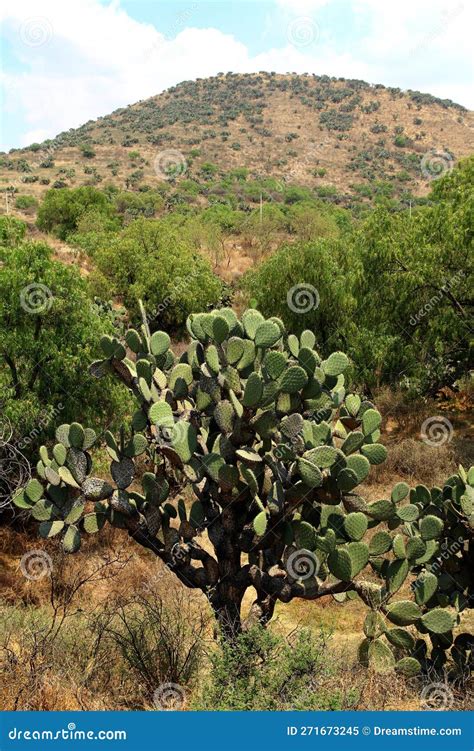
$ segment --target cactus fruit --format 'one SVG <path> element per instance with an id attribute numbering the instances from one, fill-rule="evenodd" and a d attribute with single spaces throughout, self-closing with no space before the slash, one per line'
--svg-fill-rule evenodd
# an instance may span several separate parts
<path id="1" fill-rule="evenodd" d="M 113 483 L 91 476 L 92 460 L 89 451 L 96 439 L 95 432 L 75 422 L 59 426 L 53 448 L 41 447 L 36 476 L 12 500 L 39 522 L 42 537 L 62 540 L 65 552 L 78 551 L 83 533 L 96 535 L 107 523 L 128 531 L 132 538 L 157 554 L 184 584 L 205 592 L 226 634 L 241 626 L 239 613 L 247 586 L 256 589 L 258 609 L 270 599 L 287 601 L 300 596 L 315 599 L 329 593 L 344 602 L 357 595 L 369 609 L 358 657 L 370 668 L 382 672 L 393 670 L 409 675 L 444 664 L 448 653 L 463 670 L 470 657 L 464 640 L 451 634 L 463 610 L 473 605 L 470 572 L 474 501 L 474 469 L 460 469 L 439 489 L 397 483 L 388 496 L 367 504 L 358 491 L 373 466 L 385 460 L 386 451 L 380 442 L 381 415 L 371 402 L 346 389 L 345 376 L 350 362 L 343 353 L 336 352 L 322 360 L 315 347 L 317 332 L 304 331 L 300 337 L 286 332 L 282 323 L 251 308 L 240 319 L 228 308 L 193 315 L 186 321 L 191 343 L 179 359 L 172 353 L 168 333 L 157 331 L 150 335 L 147 325 L 127 331 L 124 344 L 109 336 L 100 340 L 105 359 L 91 366 L 93 376 L 117 375 L 138 399 L 130 433 L 104 435 Z M 317 565 L 307 582 L 289 562 L 293 553 Z M 173 498 L 170 489 L 187 485 L 194 499 Z M 136 458 L 146 454 L 147 468 L 144 474 Z M 206 529 L 209 545 L 198 544 Z"/>

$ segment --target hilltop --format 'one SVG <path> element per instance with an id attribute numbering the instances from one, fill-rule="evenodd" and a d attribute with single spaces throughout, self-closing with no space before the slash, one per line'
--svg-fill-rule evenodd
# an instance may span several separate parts
<path id="1" fill-rule="evenodd" d="M 181 83 L 156 96 L 121 109 L 42 143 L 0 156 L 0 184 L 3 189 L 13 186 L 18 192 L 41 196 L 47 188 L 113 184 L 123 189 L 146 190 L 168 182 L 210 181 L 231 174 L 255 180 L 266 180 L 269 191 L 278 192 L 280 185 L 306 186 L 320 196 L 347 201 L 350 196 L 366 201 L 379 194 L 407 198 L 426 195 L 431 177 L 450 168 L 454 162 L 474 151 L 474 114 L 450 100 L 442 100 L 428 94 L 326 76 L 264 73 L 241 75 L 231 73 Z M 218 187 L 209 185 L 207 200 L 220 201 Z"/>

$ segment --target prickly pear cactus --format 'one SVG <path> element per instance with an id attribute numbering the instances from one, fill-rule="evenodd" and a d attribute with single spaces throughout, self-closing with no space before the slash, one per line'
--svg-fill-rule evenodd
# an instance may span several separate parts
<path id="1" fill-rule="evenodd" d="M 386 451 L 380 440 L 381 416 L 371 402 L 346 389 L 344 374 L 350 361 L 339 351 L 324 359 L 317 353 L 315 334 L 306 330 L 299 338 L 286 332 L 279 318 L 265 319 L 256 309 L 247 310 L 239 320 L 230 308 L 190 316 L 187 323 L 191 344 L 178 360 L 172 352 L 168 335 L 160 330 L 152 334 L 147 324 L 127 332 L 124 343 L 107 336 L 101 342 L 105 358 L 91 366 L 93 376 L 117 375 L 136 396 L 137 406 L 130 432 L 116 440 L 109 432 L 105 436 L 114 486 L 91 476 L 90 450 L 96 435 L 77 424 L 60 427 L 51 457 L 44 446 L 34 479 L 14 501 L 41 522 L 40 531 L 45 537 L 64 533 L 63 544 L 67 553 L 78 550 L 82 533 L 96 533 L 106 522 L 125 529 L 136 541 L 159 556 L 186 586 L 203 590 L 227 635 L 241 628 L 240 609 L 245 590 L 252 586 L 258 594 L 250 615 L 265 624 L 272 616 L 276 601 L 288 602 L 295 597 L 314 599 L 332 594 L 339 602 L 359 596 L 369 608 L 359 657 L 376 669 L 397 669 L 413 675 L 428 658 L 440 662 L 460 612 L 470 604 L 466 545 L 473 518 L 473 471 L 450 478 L 443 490 L 397 484 L 388 498 L 366 503 L 357 490 L 374 465 L 385 461 Z M 191 488 L 193 499 L 174 498 L 170 501 L 170 486 Z M 469 642 L 457 639 L 456 660 L 469 660 Z M 425 635 L 433 648 L 422 654 Z M 440 561 L 443 544 L 447 544 L 448 557 Z M 138 474 L 134 461 L 138 456 L 142 467 Z M 456 550 L 449 545 L 462 537 Z M 206 534 L 210 544 L 198 544 Z"/>
<path id="2" fill-rule="evenodd" d="M 379 532 L 372 538 L 371 547 L 381 554 L 370 562 L 382 581 L 379 602 L 373 604 L 364 624 L 365 638 L 359 649 L 360 660 L 381 672 L 393 668 L 411 677 L 422 670 L 433 675 L 433 670 L 441 672 L 447 668 L 457 677 L 468 675 L 473 665 L 473 636 L 462 631 L 463 612 L 473 606 L 473 583 L 474 559 L 472 542 L 474 523 L 474 467 L 467 472 L 460 466 L 458 473 L 447 480 L 443 488 L 419 485 L 411 489 L 404 483 L 396 484 L 391 495 L 392 513 L 386 517 L 389 532 Z M 398 595 L 402 587 L 405 595 Z M 455 627 L 459 632 L 454 636 Z"/>

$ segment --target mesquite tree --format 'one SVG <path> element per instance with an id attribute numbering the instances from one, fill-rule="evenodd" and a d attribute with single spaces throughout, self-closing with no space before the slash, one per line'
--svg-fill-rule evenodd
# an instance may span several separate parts
<path id="1" fill-rule="evenodd" d="M 470 603 L 474 498 L 474 469 L 451 476 L 443 489 L 397 483 L 388 498 L 368 503 L 356 492 L 372 466 L 386 460 L 386 450 L 380 441 L 381 416 L 372 403 L 346 391 L 343 378 L 350 361 L 339 351 L 322 360 L 315 349 L 315 334 L 287 335 L 279 318 L 266 319 L 252 308 L 239 318 L 227 308 L 190 316 L 187 322 L 191 342 L 178 361 L 165 331 L 151 334 L 145 318 L 140 330 L 129 329 L 124 343 L 105 335 L 101 342 L 106 359 L 91 364 L 93 376 L 115 375 L 132 391 L 139 403 L 129 432 L 105 435 L 114 485 L 91 475 L 90 449 L 97 436 L 77 423 L 59 426 L 52 454 L 42 446 L 35 479 L 15 499 L 17 506 L 30 509 L 44 538 L 62 534 L 66 552 L 78 551 L 82 533 L 96 533 L 107 523 L 124 529 L 138 543 L 158 556 L 186 586 L 203 591 L 228 639 L 243 628 L 241 608 L 244 595 L 250 587 L 257 593 L 248 618 L 264 624 L 271 619 L 277 601 L 288 602 L 295 598 L 315 599 L 330 595 L 341 601 L 359 596 L 369 608 L 359 657 L 381 671 L 393 667 L 413 675 L 428 661 L 442 667 L 448 648 L 463 671 L 470 658 L 470 641 L 465 633 L 453 639 L 452 630 Z M 409 576 L 413 595 L 393 600 Z M 430 634 L 430 648 L 423 635 Z"/>

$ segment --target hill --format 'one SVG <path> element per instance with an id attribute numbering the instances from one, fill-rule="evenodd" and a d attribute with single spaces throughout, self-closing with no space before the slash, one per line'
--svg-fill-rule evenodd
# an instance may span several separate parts
<path id="1" fill-rule="evenodd" d="M 428 94 L 326 76 L 264 73 L 241 75 L 230 73 L 211 78 L 184 82 L 156 96 L 121 109 L 47 141 L 0 156 L 0 186 L 39 196 L 50 187 L 109 184 L 136 190 L 155 188 L 167 180 L 172 184 L 190 180 L 211 182 L 230 173 L 258 180 L 274 194 L 289 184 L 306 186 L 322 197 L 346 203 L 352 197 L 367 201 L 380 194 L 406 199 L 427 194 L 431 178 L 450 169 L 454 162 L 474 151 L 474 114 L 450 100 L 441 100 Z M 212 202 L 222 201 L 222 186 L 208 185 L 207 198 Z"/>

